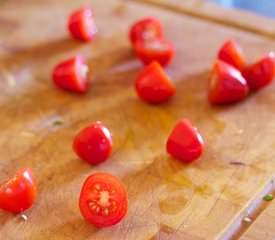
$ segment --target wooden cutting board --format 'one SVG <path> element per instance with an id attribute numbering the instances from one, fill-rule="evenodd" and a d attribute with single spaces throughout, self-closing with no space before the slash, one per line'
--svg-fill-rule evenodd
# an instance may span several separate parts
<path id="1" fill-rule="evenodd" d="M 30 240 L 61 239 L 137 240 L 150 239 L 236 239 L 246 231 L 248 235 L 255 219 L 270 208 L 262 199 L 265 194 L 273 191 L 273 184 L 275 164 L 275 129 L 275 84 L 249 96 L 247 100 L 237 104 L 225 106 L 210 106 L 206 100 L 208 71 L 221 44 L 228 38 L 233 38 L 243 46 L 247 57 L 253 61 L 275 48 L 273 30 L 257 25 L 259 17 L 250 16 L 255 21 L 254 30 L 243 21 L 241 12 L 234 12 L 237 18 L 232 20 L 225 14 L 227 21 L 206 17 L 205 12 L 186 11 L 186 5 L 176 5 L 179 1 L 164 1 L 164 5 L 148 1 L 139 2 L 111 0 L 78 1 L 54 0 L 15 0 L 0 2 L 0 118 L 0 179 L 3 180 L 21 168 L 28 166 L 34 170 L 38 186 L 38 197 L 34 206 L 26 212 L 27 222 L 19 216 L 0 211 L 0 239 L 26 239 Z M 160 19 L 164 26 L 167 38 L 174 42 L 177 50 L 175 59 L 166 70 L 177 87 L 177 94 L 171 101 L 157 106 L 147 105 L 137 98 L 133 86 L 136 74 L 143 67 L 133 54 L 128 39 L 129 26 L 135 21 L 146 16 L 154 16 Z M 129 199 L 129 211 L 124 221 L 114 227 L 99 229 L 88 224 L 82 217 L 78 208 L 78 197 L 83 182 L 88 175 L 100 171 L 108 172 L 120 178 L 127 188 Z M 97 166 L 88 165 L 77 158 L 71 148 L 73 138 L 80 129 L 97 120 L 101 121 L 112 131 L 115 145 L 114 152 L 110 160 Z M 166 139 L 174 124 L 186 116 L 198 127 L 206 143 L 206 151 L 202 158 L 190 164 L 184 164 L 168 156 L 165 151 Z M 51 71 L 58 62 L 76 54 L 82 54 L 87 58 L 91 73 L 90 91 L 85 95 L 75 95 L 57 89 L 51 82 Z M 66 30 L 67 17 L 74 9 L 85 4 L 93 6 L 99 29 L 98 39 L 91 43 L 80 43 L 71 39 Z M 54 126 L 53 122 L 61 118 L 63 125 Z M 249 217 L 253 223 L 242 222 L 243 217 Z M 274 24 L 272 20 L 262 20 Z"/>

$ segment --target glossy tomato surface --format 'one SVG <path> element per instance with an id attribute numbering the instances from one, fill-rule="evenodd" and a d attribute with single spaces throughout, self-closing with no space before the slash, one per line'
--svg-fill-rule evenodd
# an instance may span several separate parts
<path id="1" fill-rule="evenodd" d="M 33 173 L 30 169 L 26 168 L 18 172 L 13 176 L 1 183 L 0 188 L 0 208 L 7 211 L 14 213 L 19 213 L 31 207 L 36 199 L 36 187 Z"/>
<path id="2" fill-rule="evenodd" d="M 80 210 L 84 218 L 92 224 L 99 227 L 105 227 L 114 225 L 121 221 L 125 216 L 127 212 L 128 208 L 128 201 L 126 189 L 120 180 L 114 176 L 110 174 L 101 172 L 90 175 L 85 181 L 80 194 L 79 203 Z"/>
<path id="3" fill-rule="evenodd" d="M 191 162 L 195 160 L 201 156 L 204 151 L 204 143 L 202 138 L 196 127 L 187 119 L 184 119 L 179 122 L 176 125 L 172 131 L 167 141 L 166 148 L 167 152 L 173 156 L 174 157 L 184 162 Z"/>
<path id="4" fill-rule="evenodd" d="M 170 99 L 175 93 L 175 88 L 173 84 L 169 79 L 158 62 L 152 62 L 150 65 L 146 66 L 138 73 L 137 78 L 135 84 L 135 88 L 137 93 L 141 99 L 149 103 L 153 103 L 155 104 L 164 102 Z"/>
<path id="5" fill-rule="evenodd" d="M 94 164 L 98 164 L 107 160 L 110 156 L 112 152 L 113 143 L 111 133 L 101 122 L 97 122 L 90 125 L 79 132 L 76 136 L 73 142 L 73 148 L 76 154 L 83 160 L 89 163 Z"/>

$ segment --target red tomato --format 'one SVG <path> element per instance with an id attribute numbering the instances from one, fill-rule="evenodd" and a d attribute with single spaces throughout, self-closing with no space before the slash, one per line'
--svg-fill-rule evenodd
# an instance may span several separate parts
<path id="1" fill-rule="evenodd" d="M 246 80 L 251 90 L 258 90 L 266 86 L 271 83 L 274 77 L 275 73 L 275 65 L 274 54 L 275 53 L 271 52 L 270 53 L 258 62 L 246 67 L 242 70 L 242 74 L 243 76 Z"/>
<path id="2" fill-rule="evenodd" d="M 225 103 L 231 103 L 236 102 L 242 100 L 247 96 L 248 92 L 248 86 L 246 80 L 242 76 L 240 72 L 232 66 L 220 60 L 216 60 L 213 66 L 212 73 L 209 83 L 208 99 L 210 103 L 216 104 Z"/>
<path id="3" fill-rule="evenodd" d="M 163 31 L 161 23 L 157 19 L 150 17 L 151 18 L 146 18 L 141 20 L 137 22 L 131 27 L 129 36 L 131 41 L 133 44 L 137 41 L 141 41 L 156 38 L 161 38 L 163 35 Z"/>
<path id="4" fill-rule="evenodd" d="M 170 135 L 167 142 L 166 147 L 167 152 L 171 154 L 174 157 L 184 162 L 190 162 L 200 157 L 201 155 L 204 151 L 204 144 L 203 140 L 196 127 L 187 119 L 183 119 L 175 126 Z"/>
<path id="5" fill-rule="evenodd" d="M 33 174 L 31 169 L 26 168 L 16 173 L 16 174 L 5 181 L 0 185 L 0 208 L 7 211 L 14 213 L 19 213 L 31 207 L 36 199 L 36 188 Z"/>
<path id="6" fill-rule="evenodd" d="M 79 56 L 74 57 L 62 62 L 55 67 L 53 71 L 52 76 L 53 81 L 56 86 L 65 90 L 66 90 L 78 93 L 83 93 L 87 91 L 88 71 L 88 67 L 84 58 L 78 55 Z"/>
<path id="7" fill-rule="evenodd" d="M 76 154 L 83 160 L 89 163 L 94 164 L 98 164 L 107 160 L 110 156 L 112 152 L 112 147 L 113 145 L 111 133 L 109 131 L 102 123 L 98 121 L 98 122 L 92 124 L 85 128 L 77 134 L 74 140 L 73 144 L 73 148 Z"/>
<path id="8" fill-rule="evenodd" d="M 226 62 L 239 70 L 243 68 L 244 64 L 244 60 L 243 53 L 242 49 L 232 40 L 231 39 L 227 41 L 226 41 L 219 51 L 218 56 L 219 59 L 225 62 Z"/>
<path id="9" fill-rule="evenodd" d="M 175 88 L 174 86 L 167 76 L 158 62 L 152 62 L 150 65 L 146 66 L 139 72 L 135 83 L 135 87 L 138 94 L 140 98 L 147 102 L 152 103 L 161 103 L 170 99 L 175 93 Z"/>
<path id="10" fill-rule="evenodd" d="M 68 24 L 68 28 L 72 36 L 76 39 L 83 41 L 88 41 L 92 40 L 95 36 L 97 32 L 97 28 L 94 19 L 92 15 L 92 9 L 88 7 L 84 7 L 79 9 L 72 13 L 69 19 Z"/>
<path id="11" fill-rule="evenodd" d="M 84 183 L 80 194 L 79 203 L 80 210 L 84 218 L 92 224 L 99 227 L 105 227 L 114 225 L 121 221 L 125 216 L 127 212 L 128 208 L 128 201 L 126 189 L 120 180 L 114 176 L 110 174 L 101 172 L 103 173 L 96 173 L 91 175 L 86 179 Z"/>
<path id="12" fill-rule="evenodd" d="M 135 46 L 134 44 L 135 51 L 140 60 L 146 65 L 149 64 L 154 61 L 158 61 L 162 66 L 165 66 L 169 64 L 172 59 L 174 55 L 175 49 L 173 43 L 163 39 L 150 39 L 152 40 L 142 41 L 136 41 Z"/>

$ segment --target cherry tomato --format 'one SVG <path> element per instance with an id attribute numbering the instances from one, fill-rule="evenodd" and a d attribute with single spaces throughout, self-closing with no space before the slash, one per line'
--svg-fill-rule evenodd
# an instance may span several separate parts
<path id="1" fill-rule="evenodd" d="M 126 189 L 120 180 L 114 176 L 110 174 L 101 172 L 90 175 L 85 181 L 80 194 L 79 203 L 80 210 L 84 218 L 92 224 L 99 227 L 105 227 L 114 225 L 121 221 L 125 216 L 127 212 L 128 208 L 128 201 Z"/>
<path id="2" fill-rule="evenodd" d="M 172 59 L 174 55 L 175 49 L 173 43 L 163 39 L 149 39 L 151 40 L 143 41 L 136 41 L 135 45 L 134 46 L 136 54 L 139 58 L 145 65 L 149 64 L 154 61 L 158 61 L 162 66 L 165 66 L 169 64 Z"/>
<path id="3" fill-rule="evenodd" d="M 155 18 L 149 17 L 151 18 L 147 18 L 140 20 L 133 25 L 130 29 L 130 33 L 129 35 L 130 39 L 133 44 L 137 41 L 141 41 L 156 38 L 161 38 L 163 35 L 163 29 L 161 23 Z"/>
<path id="4" fill-rule="evenodd" d="M 242 77 L 241 73 L 237 69 L 223 61 L 218 60 L 213 64 L 212 74 L 209 83 L 208 99 L 210 103 L 216 104 L 225 103 L 231 103 L 236 102 L 242 100 L 247 96 L 248 92 L 248 86 L 246 80 Z"/>
<path id="5" fill-rule="evenodd" d="M 167 141 L 166 148 L 167 152 L 173 156 L 174 157 L 184 162 L 190 162 L 200 157 L 201 155 L 204 151 L 204 144 L 203 140 L 196 127 L 187 119 L 184 119 L 179 122 L 176 125 L 172 131 Z"/>
<path id="6" fill-rule="evenodd" d="M 219 59 L 225 62 L 226 62 L 239 70 L 243 68 L 244 64 L 244 60 L 242 48 L 235 43 L 236 42 L 231 39 L 227 40 L 229 41 L 226 41 L 219 51 L 218 56 Z"/>
<path id="7" fill-rule="evenodd" d="M 72 36 L 76 39 L 83 41 L 91 41 L 95 36 L 97 32 L 97 28 L 92 14 L 92 9 L 88 7 L 84 7 L 79 9 L 72 13 L 69 19 L 68 24 L 68 28 Z"/>
<path id="8" fill-rule="evenodd" d="M 7 211 L 14 213 L 19 213 L 31 207 L 36 199 L 36 188 L 33 174 L 31 169 L 26 168 L 16 173 L 16 174 L 0 184 L 0 208 Z"/>
<path id="9" fill-rule="evenodd" d="M 275 63 L 274 54 L 275 53 L 271 52 L 270 53 L 258 62 L 246 67 L 242 70 L 242 74 L 243 76 L 246 80 L 250 89 L 253 90 L 258 90 L 266 86 L 271 83 L 274 77 L 275 73 Z"/>
<path id="10" fill-rule="evenodd" d="M 110 156 L 112 152 L 112 147 L 113 145 L 111 133 L 109 131 L 102 123 L 98 121 L 98 122 L 92 124 L 80 131 L 76 136 L 73 143 L 73 148 L 76 154 L 83 160 L 89 163 L 94 164 L 98 164 L 107 160 Z"/>
<path id="11" fill-rule="evenodd" d="M 79 56 L 74 57 L 62 62 L 55 67 L 53 71 L 52 76 L 53 81 L 56 86 L 65 90 L 66 90 L 78 93 L 83 93 L 87 91 L 88 73 L 88 67 L 84 58 L 78 55 Z"/>
<path id="12" fill-rule="evenodd" d="M 140 98 L 147 102 L 152 103 L 161 103 L 170 99 L 175 93 L 175 88 L 174 86 L 167 76 L 158 62 L 153 62 L 149 65 L 144 67 L 138 74 L 135 84 L 136 91 Z"/>

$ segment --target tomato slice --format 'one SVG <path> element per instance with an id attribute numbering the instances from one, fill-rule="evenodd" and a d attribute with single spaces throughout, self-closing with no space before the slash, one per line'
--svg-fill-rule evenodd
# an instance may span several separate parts
<path id="1" fill-rule="evenodd" d="M 174 45 L 172 42 L 162 39 L 150 39 L 152 40 L 142 41 L 136 41 L 136 42 L 134 46 L 136 54 L 142 62 L 146 65 L 150 64 L 151 62 L 155 61 L 159 62 L 162 66 L 167 66 L 171 61 L 174 55 L 175 49 Z"/>
<path id="2" fill-rule="evenodd" d="M 175 93 L 175 88 L 173 84 L 169 79 L 158 62 L 152 62 L 150 65 L 146 66 L 139 72 L 135 83 L 135 87 L 136 91 L 140 98 L 147 102 L 152 103 L 161 103 L 166 101 L 170 99 Z"/>
<path id="3" fill-rule="evenodd" d="M 92 164 L 98 164 L 107 160 L 110 156 L 112 152 L 113 143 L 112 141 L 112 137 L 110 132 L 102 123 L 98 121 L 98 122 L 92 124 L 80 131 L 76 136 L 73 143 L 73 148 L 75 152 L 82 160 Z"/>
<path id="4" fill-rule="evenodd" d="M 73 12 L 69 18 L 68 24 L 68 28 L 72 36 L 73 37 L 78 40 L 85 41 L 89 41 L 93 40 L 97 32 L 97 28 L 93 17 L 92 10 L 90 7 L 85 7 L 78 9 L 74 12 Z"/>
<path id="5" fill-rule="evenodd" d="M 60 88 L 65 90 L 74 92 L 79 93 L 83 93 L 87 91 L 88 73 L 89 70 L 85 60 L 82 56 L 78 55 L 74 57 L 62 62 L 55 67 L 52 74 L 52 78 L 55 85 Z"/>
<path id="6" fill-rule="evenodd" d="M 32 173 L 31 169 L 26 168 L 16 173 L 16 174 L 0 184 L 0 208 L 7 211 L 14 213 L 19 213 L 31 207 L 36 199 L 36 189 L 33 172 Z"/>
<path id="7" fill-rule="evenodd" d="M 269 54 L 259 61 L 258 62 L 246 67 L 242 70 L 242 74 L 243 76 L 246 80 L 250 89 L 253 90 L 258 90 L 270 84 L 274 78 L 275 74 L 275 63 L 274 54 L 275 53 L 271 52 Z"/>
<path id="8" fill-rule="evenodd" d="M 211 77 L 209 83 L 208 99 L 210 103 L 216 104 L 237 102 L 243 100 L 247 96 L 248 92 L 248 86 L 246 81 L 238 70 L 230 65 L 222 61 L 218 60 L 214 62 Z"/>
<path id="9" fill-rule="evenodd" d="M 142 19 L 137 22 L 130 28 L 130 32 L 129 35 L 130 39 L 133 44 L 137 41 L 142 41 L 151 39 L 156 38 L 161 38 L 163 35 L 163 29 L 161 24 L 159 20 L 155 18 L 151 17 L 143 19 Z"/>
<path id="10" fill-rule="evenodd" d="M 204 143 L 202 138 L 196 127 L 187 119 L 184 119 L 179 122 L 176 125 L 172 131 L 167 141 L 166 148 L 167 152 L 173 156 L 174 157 L 184 162 L 191 162 L 195 160 L 201 156 L 204 151 Z"/>
<path id="11" fill-rule="evenodd" d="M 244 64 L 244 60 L 243 51 L 241 47 L 237 45 L 235 41 L 231 39 L 228 39 L 223 45 L 219 51 L 218 56 L 219 59 L 225 62 L 226 62 L 239 70 L 243 68 Z"/>
<path id="12" fill-rule="evenodd" d="M 84 183 L 80 194 L 79 203 L 80 210 L 84 218 L 92 224 L 99 227 L 105 227 L 114 225 L 121 221 L 125 216 L 127 212 L 128 208 L 128 201 L 126 189 L 120 180 L 111 174 L 100 172 L 91 175 L 86 179 Z"/>

